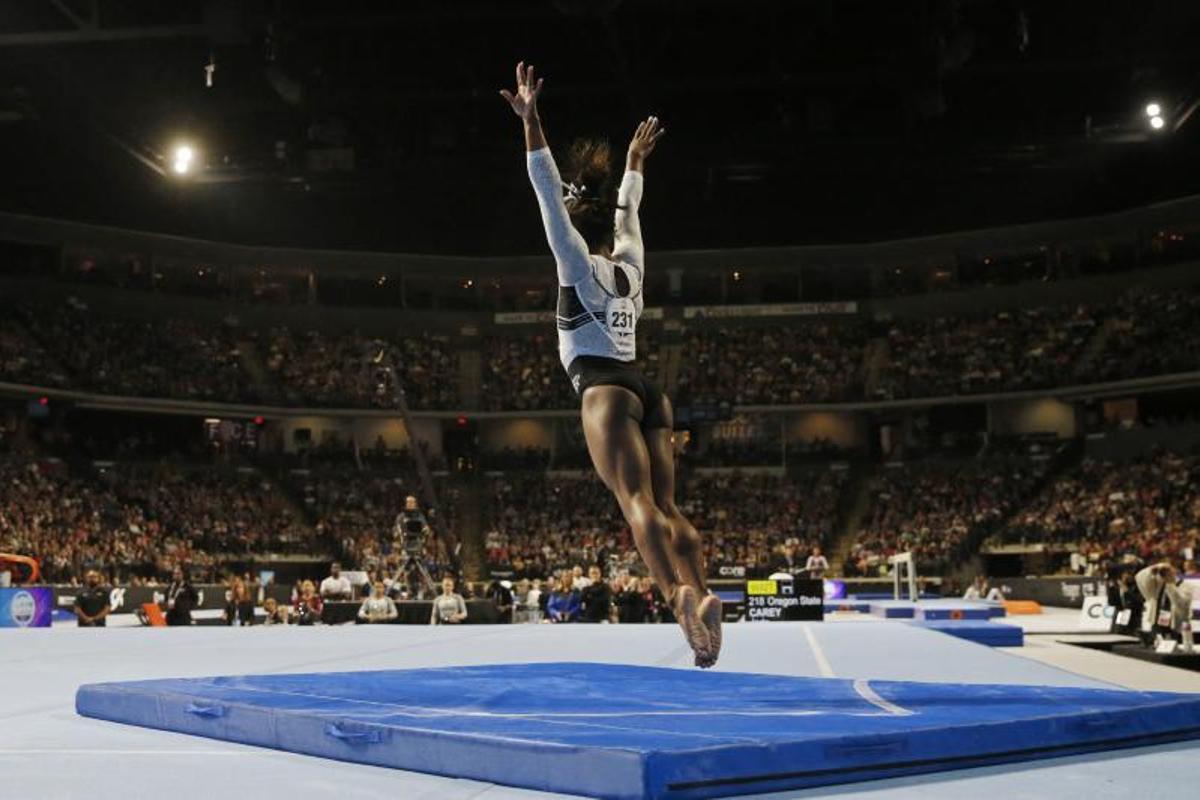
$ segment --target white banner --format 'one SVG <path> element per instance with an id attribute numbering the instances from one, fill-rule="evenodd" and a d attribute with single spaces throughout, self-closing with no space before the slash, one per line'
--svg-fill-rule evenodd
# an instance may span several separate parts
<path id="1" fill-rule="evenodd" d="M 1087 631 L 1107 632 L 1111 630 L 1112 621 L 1115 611 L 1114 607 L 1108 605 L 1105 596 L 1089 596 L 1084 598 L 1079 621 L 1080 630 Z"/>
<path id="2" fill-rule="evenodd" d="M 808 303 L 750 305 L 736 306 L 689 306 L 684 308 L 684 319 L 701 318 L 767 317 L 772 316 L 807 316 L 841 314 L 854 314 L 858 312 L 857 302 L 852 301 L 844 302 Z"/>
<path id="3" fill-rule="evenodd" d="M 499 324 L 517 324 L 554 323 L 556 316 L 556 311 L 530 311 L 528 312 L 497 312 L 494 316 L 494 323 Z M 639 320 L 661 320 L 663 316 L 663 310 L 660 306 L 650 308 L 644 308 Z"/>

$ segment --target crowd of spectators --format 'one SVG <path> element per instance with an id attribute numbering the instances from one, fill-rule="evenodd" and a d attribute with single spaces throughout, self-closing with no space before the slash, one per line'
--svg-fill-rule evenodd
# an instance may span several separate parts
<path id="1" fill-rule="evenodd" d="M 1016 510 L 1035 492 L 1045 468 L 1043 463 L 1018 459 L 998 459 L 957 464 L 935 462 L 892 465 L 883 469 L 871 482 L 872 507 L 858 532 L 843 569 L 848 576 L 876 576 L 888 573 L 887 557 L 910 550 L 922 570 L 936 572 L 953 561 L 963 543 L 984 536 Z"/>
<path id="2" fill-rule="evenodd" d="M 602 565 L 607 575 L 629 571 L 646 574 L 629 530 L 612 495 L 596 477 L 549 477 L 543 474 L 524 474 L 493 477 L 484 546 L 486 561 L 491 571 L 521 578 L 545 580 L 575 565 Z M 843 471 L 818 469 L 794 477 L 741 473 L 692 476 L 679 488 L 679 507 L 704 537 L 706 562 L 711 575 L 732 567 L 749 574 L 767 574 L 778 566 L 804 560 L 810 548 L 824 543 L 831 536 L 845 475 Z"/>
<path id="3" fill-rule="evenodd" d="M 832 535 L 847 474 L 843 470 L 813 469 L 794 476 L 765 475 L 748 472 L 713 474 L 694 474 L 683 482 L 678 502 L 680 509 L 704 537 L 705 559 L 711 576 L 732 571 L 764 577 L 777 569 L 790 569 L 798 563 L 803 564 L 812 547 L 825 545 Z"/>
<path id="4" fill-rule="evenodd" d="M 1097 325 L 1097 312 L 1085 306 L 1048 307 L 1001 312 L 987 317 L 939 317 L 932 319 L 906 320 L 893 324 L 887 333 L 888 357 L 880 370 L 872 392 L 874 400 L 1038 389 L 1061 385 L 1072 372 Z"/>
<path id="5" fill-rule="evenodd" d="M 694 325 L 683 331 L 676 405 L 762 405 L 894 399 L 1034 389 L 1194 370 L 1200 339 L 1200 292 L 1181 290 L 1132 290 L 1104 303 L 1039 306 L 978 316 L 897 319 L 877 334 L 882 343 L 869 347 L 868 326 L 855 319 L 832 321 L 802 319 L 764 326 Z M 410 407 L 417 409 L 459 409 L 459 355 L 446 337 L 392 335 L 380 340 L 358 332 L 333 333 L 277 326 L 263 331 L 230 318 L 216 323 L 184 318 L 139 320 L 93 310 L 75 297 L 61 302 L 8 302 L 0 321 L 0 380 L 125 395 L 230 402 L 277 402 L 293 406 L 389 408 L 394 400 L 374 358 L 382 341 L 394 358 Z M 522 411 L 572 408 L 578 401 L 561 366 L 552 329 L 483 337 L 480 382 L 483 409 Z M 649 378 L 662 382 L 662 336 L 655 328 L 640 331 L 637 365 Z"/>
<path id="6" fill-rule="evenodd" d="M 1200 368 L 1200 293 L 1177 290 L 1173 291 L 1134 290 L 1122 295 L 1111 310 L 1110 330 L 1104 340 L 1100 352 L 1076 373 L 1081 382 L 1094 382 L 1193 371 Z"/>
<path id="7" fill-rule="evenodd" d="M 528 473 L 494 477 L 490 481 L 484 540 L 486 562 L 493 571 L 510 572 L 515 578 L 546 579 L 561 570 L 584 564 L 602 564 L 611 569 L 632 569 L 638 561 L 631 534 L 612 495 L 595 476 L 552 478 L 544 474 Z"/>
<path id="8" fill-rule="evenodd" d="M 714 439 L 709 440 L 703 447 L 685 449 L 685 458 L 691 464 L 697 466 L 730 467 L 763 466 L 780 466 L 783 462 L 783 444 L 777 439 L 754 438 L 738 439 Z"/>
<path id="9" fill-rule="evenodd" d="M 26 359 L 45 357 L 45 364 L 18 364 L 19 372 L 39 384 L 60 385 L 123 396 L 157 397 L 228 402 L 262 400 L 240 364 L 238 330 L 224 323 L 212 324 L 176 318 L 143 322 L 94 312 L 74 297 L 56 305 L 24 304 L 13 309 L 15 320 L 28 335 L 20 338 L 38 342 Z M 60 364 L 69 376 L 66 381 L 60 373 Z"/>
<path id="10" fill-rule="evenodd" d="M 1121 463 L 1088 459 L 1055 480 L 1017 512 L 996 538 L 1005 543 L 1034 543 L 1075 547 L 1083 559 L 1094 564 L 1137 564 L 1169 559 L 1193 558 L 1200 545 L 1200 456 L 1160 450 L 1134 461 Z"/>
<path id="11" fill-rule="evenodd" d="M 187 563 L 195 575 L 214 573 L 223 563 L 242 560 L 249 554 L 283 550 L 313 552 L 315 544 L 305 525 L 291 518 L 278 491 L 256 477 L 209 472 L 199 475 L 160 467 L 151 474 L 120 469 L 98 474 L 74 474 L 61 462 L 11 458 L 0 462 L 0 552 L 27 553 L 39 559 L 47 582 L 78 583 L 89 568 L 99 571 L 108 581 L 130 583 L 168 578 L 176 566 Z"/>
<path id="12" fill-rule="evenodd" d="M 491 337 L 485 340 L 483 350 L 482 396 L 486 410 L 535 410 L 571 408 L 577 401 L 569 380 L 560 362 L 556 335 L 552 331 L 526 336 Z"/>
<path id="13" fill-rule="evenodd" d="M 444 337 L 426 336 L 380 340 L 349 332 L 331 336 L 315 330 L 297 332 L 285 327 L 273 327 L 264 340 L 263 363 L 288 405 L 309 405 L 322 407 L 389 408 L 394 406 L 393 382 L 383 371 L 383 364 L 375 359 L 386 348 L 403 383 L 407 405 L 417 409 L 436 409 L 455 408 L 458 404 L 458 359 Z"/>
<path id="14" fill-rule="evenodd" d="M 574 408 L 580 403 L 560 362 L 557 339 L 553 331 L 539 333 L 491 337 L 485 340 L 483 350 L 482 396 L 485 410 L 540 410 Z M 638 333 L 636 366 L 651 380 L 659 381 L 661 340 L 654 329 L 643 328 Z"/>
<path id="15" fill-rule="evenodd" d="M 693 329 L 685 338 L 678 382 L 678 405 L 728 402 L 735 405 L 762 405 L 841 401 L 862 397 L 862 361 L 867 339 L 865 329 L 860 324 L 800 321 L 786 325 L 759 327 L 722 327 Z"/>
<path id="16" fill-rule="evenodd" d="M 218 553 L 312 553 L 318 545 L 311 527 L 298 517 L 280 489 L 256 472 L 230 472 L 208 469 L 187 469 L 161 465 L 149 468 L 120 468 L 101 472 L 101 479 L 123 503 L 141 510 L 147 522 L 182 537 L 199 551 Z"/>
<path id="17" fill-rule="evenodd" d="M 402 564 L 406 556 L 394 542 L 395 521 L 408 495 L 420 495 L 417 477 L 411 472 L 394 475 L 325 470 L 299 470 L 292 474 L 292 489 L 313 518 L 318 538 L 331 546 L 348 565 L 393 574 Z M 438 480 L 435 484 L 442 517 L 428 520 L 435 535 L 426 538 L 423 562 L 432 577 L 437 578 L 452 568 L 456 560 L 456 543 L 453 537 L 457 498 L 455 491 Z"/>

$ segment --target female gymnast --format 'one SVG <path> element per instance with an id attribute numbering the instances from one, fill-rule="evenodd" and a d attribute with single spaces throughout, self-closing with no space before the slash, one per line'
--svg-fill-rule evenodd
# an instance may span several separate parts
<path id="1" fill-rule="evenodd" d="M 699 667 L 715 665 L 721 646 L 721 600 L 707 591 L 700 536 L 675 503 L 672 405 L 666 395 L 635 368 L 635 328 L 643 309 L 644 253 L 637 210 L 642 194 L 644 162 L 665 132 L 655 116 L 639 123 L 628 148 L 625 172 L 615 199 L 611 190 L 611 160 L 607 143 L 583 140 L 572 145 L 568 183 L 563 183 L 542 129 L 536 104 L 544 83 L 522 62 L 516 66 L 516 89 L 499 91 L 523 123 L 529 175 L 536 193 L 549 244 L 556 261 L 559 286 L 556 318 L 560 359 L 581 399 L 583 428 L 590 456 L 601 479 L 614 495 L 632 531 L 639 552 L 679 622 Z"/>

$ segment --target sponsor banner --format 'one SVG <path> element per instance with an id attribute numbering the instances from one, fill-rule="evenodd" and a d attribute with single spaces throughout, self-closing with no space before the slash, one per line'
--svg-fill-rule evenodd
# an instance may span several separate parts
<path id="1" fill-rule="evenodd" d="M 0 588 L 0 628 L 50 627 L 53 609 L 53 590 L 47 587 Z"/>
<path id="2" fill-rule="evenodd" d="M 510 325 L 545 323 L 554 324 L 556 317 L 556 312 L 552 310 L 546 311 L 512 312 L 497 312 L 494 316 L 495 324 Z M 649 307 L 644 308 L 639 320 L 661 320 L 663 316 L 663 309 L 659 307 Z"/>
<path id="3" fill-rule="evenodd" d="M 746 619 L 752 621 L 768 621 L 823 620 L 824 600 L 822 581 L 811 579 L 769 580 L 750 580 L 746 582 Z"/>
<path id="4" fill-rule="evenodd" d="M 847 314 L 856 314 L 858 310 L 857 302 L 852 301 L 839 302 L 772 304 L 733 306 L 688 306 L 683 309 L 685 319 L 788 316 L 805 316 Z"/>
<path id="5" fill-rule="evenodd" d="M 1043 605 L 1061 607 L 1082 608 L 1085 598 L 1095 597 L 1106 598 L 1106 589 L 1104 580 L 1097 577 L 1065 577 L 1061 578 L 1008 578 L 995 580 L 1006 600 L 1034 600 Z"/>
<path id="6" fill-rule="evenodd" d="M 846 585 L 844 581 L 836 579 L 827 579 L 823 581 L 824 598 L 828 600 L 841 600 L 847 597 Z"/>
<path id="7" fill-rule="evenodd" d="M 1092 595 L 1084 598 L 1080 614 L 1079 626 L 1081 630 L 1088 631 L 1107 632 L 1111 630 L 1115 611 L 1113 606 L 1108 605 L 1105 597 Z"/>

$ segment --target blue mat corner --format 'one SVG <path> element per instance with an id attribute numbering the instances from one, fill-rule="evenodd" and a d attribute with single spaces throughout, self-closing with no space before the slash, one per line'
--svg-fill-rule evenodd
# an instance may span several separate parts
<path id="1" fill-rule="evenodd" d="M 79 715 L 341 760 L 537 789 L 612 798 L 694 798 L 801 788 L 1151 744 L 1200 737 L 1200 696 L 1098 689 L 898 682 L 790 677 L 586 663 L 548 663 L 365 672 L 172 679 L 85 685 L 76 694 Z"/>

